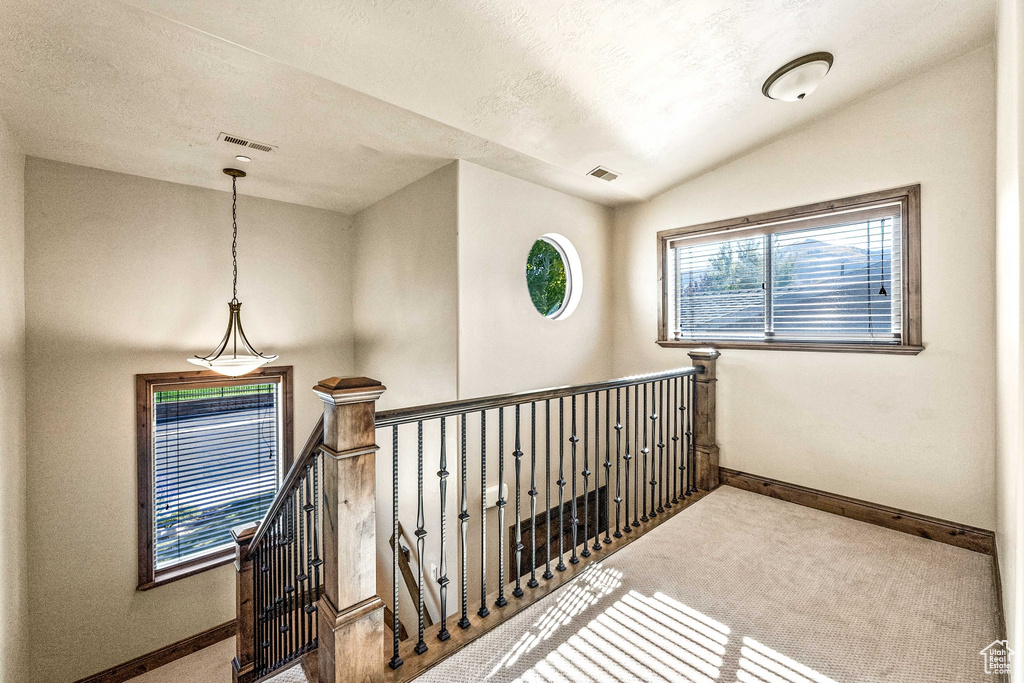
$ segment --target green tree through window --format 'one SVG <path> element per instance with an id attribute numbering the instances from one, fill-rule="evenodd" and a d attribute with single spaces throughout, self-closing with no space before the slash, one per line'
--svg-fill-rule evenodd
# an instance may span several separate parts
<path id="1" fill-rule="evenodd" d="M 549 317 L 557 314 L 565 302 L 567 289 L 567 280 L 566 265 L 559 250 L 546 240 L 540 239 L 535 242 L 529 254 L 526 270 L 528 288 L 533 304 L 542 315 Z"/>

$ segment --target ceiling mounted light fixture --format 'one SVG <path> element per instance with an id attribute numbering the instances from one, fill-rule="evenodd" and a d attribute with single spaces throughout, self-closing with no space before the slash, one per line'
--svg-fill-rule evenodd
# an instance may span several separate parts
<path id="1" fill-rule="evenodd" d="M 236 182 L 238 178 L 245 178 L 246 172 L 237 169 L 227 168 L 222 171 L 232 177 L 232 212 L 233 234 L 232 249 L 233 271 L 233 297 L 229 304 L 229 320 L 226 333 L 217 348 L 207 356 L 197 356 L 187 359 L 191 363 L 205 367 L 224 375 L 233 376 L 243 375 L 277 359 L 278 355 L 264 355 L 255 350 L 245 336 L 240 319 L 240 303 L 237 298 L 237 197 Z"/>
<path id="2" fill-rule="evenodd" d="M 833 64 L 833 54 L 826 52 L 816 52 L 796 59 L 786 64 L 774 72 L 763 84 L 762 92 L 767 98 L 790 102 L 802 100 L 809 94 L 815 90 L 828 73 Z"/>

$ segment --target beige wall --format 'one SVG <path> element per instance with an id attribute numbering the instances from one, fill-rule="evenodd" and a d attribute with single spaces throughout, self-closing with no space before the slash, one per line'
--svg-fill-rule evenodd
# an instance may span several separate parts
<path id="1" fill-rule="evenodd" d="M 457 392 L 458 267 L 457 262 L 457 163 L 453 163 L 409 185 L 354 216 L 354 283 L 353 304 L 356 364 L 360 373 L 380 380 L 388 387 L 378 407 L 397 407 L 455 399 Z"/>
<path id="2" fill-rule="evenodd" d="M 0 683 L 19 683 L 24 680 L 25 655 L 27 646 L 27 576 L 25 408 L 25 337 L 24 248 L 25 244 L 24 191 L 25 157 L 4 122 L 0 119 Z"/>
<path id="3" fill-rule="evenodd" d="M 615 375 L 689 364 L 685 349 L 662 349 L 654 344 L 657 332 L 656 231 L 916 183 L 922 184 L 923 331 L 926 350 L 918 356 L 724 350 L 718 387 L 719 438 L 724 466 L 991 529 L 994 525 L 995 266 L 995 80 L 993 48 L 986 47 L 849 107 L 641 205 L 617 211 L 614 248 L 617 276 L 614 335 Z"/>
<path id="4" fill-rule="evenodd" d="M 608 378 L 611 370 L 611 350 L 607 335 L 610 321 L 611 280 L 608 274 L 610 209 L 466 162 L 459 162 L 459 395 L 465 397 L 547 387 Z M 532 304 L 526 287 L 525 264 L 533 243 L 547 232 L 561 233 L 574 244 L 582 260 L 584 292 L 577 310 L 567 320 L 555 321 L 541 317 Z"/>
<path id="5" fill-rule="evenodd" d="M 210 350 L 222 336 L 231 295 L 230 194 L 29 158 L 26 174 L 26 300 L 28 333 L 29 553 L 33 681 L 70 681 L 127 660 L 234 618 L 234 570 L 230 565 L 145 592 L 136 592 L 136 487 L 134 407 L 134 374 L 193 369 L 185 357 Z M 239 297 L 245 304 L 246 331 L 259 349 L 280 354 L 280 363 L 295 367 L 296 440 L 300 445 L 322 409 L 310 388 L 320 378 L 353 372 L 349 218 L 336 213 L 242 196 L 239 201 Z"/>
<path id="6" fill-rule="evenodd" d="M 1022 120 L 1024 108 L 1024 10 L 1016 0 L 1001 0 L 997 26 L 998 74 L 997 107 L 997 260 L 996 265 L 997 299 L 997 348 L 996 527 L 1004 612 L 1011 649 L 1018 653 L 1014 665 L 1014 680 L 1024 678 L 1024 636 L 1022 626 L 1024 622 L 1024 463 L 1024 347 L 1022 283 L 1021 272 L 1024 267 L 1024 252 L 1021 238 L 1022 170 L 1024 163 Z"/>

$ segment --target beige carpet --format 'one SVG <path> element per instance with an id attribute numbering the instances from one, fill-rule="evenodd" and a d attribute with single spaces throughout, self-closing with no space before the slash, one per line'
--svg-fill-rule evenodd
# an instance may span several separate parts
<path id="1" fill-rule="evenodd" d="M 735 489 L 723 487 L 518 615 L 417 679 L 424 683 L 491 682 L 580 683 L 587 681 L 671 681 L 764 683 L 941 682 L 994 681 L 996 677 L 985 674 L 980 651 L 997 637 L 998 629 L 990 557 Z"/>

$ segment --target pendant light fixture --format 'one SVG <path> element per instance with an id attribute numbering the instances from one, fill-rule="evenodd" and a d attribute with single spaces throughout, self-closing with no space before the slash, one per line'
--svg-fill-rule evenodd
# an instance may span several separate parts
<path id="1" fill-rule="evenodd" d="M 245 336 L 241 322 L 240 313 L 241 303 L 237 298 L 237 196 L 236 183 L 238 178 L 245 178 L 246 172 L 237 169 L 227 168 L 222 171 L 232 178 L 232 212 L 233 234 L 232 249 L 233 271 L 233 297 L 229 304 L 229 321 L 225 335 L 215 350 L 207 356 L 197 356 L 187 359 L 191 363 L 207 368 L 224 375 L 233 376 L 243 375 L 277 359 L 278 355 L 264 355 L 254 349 Z"/>

